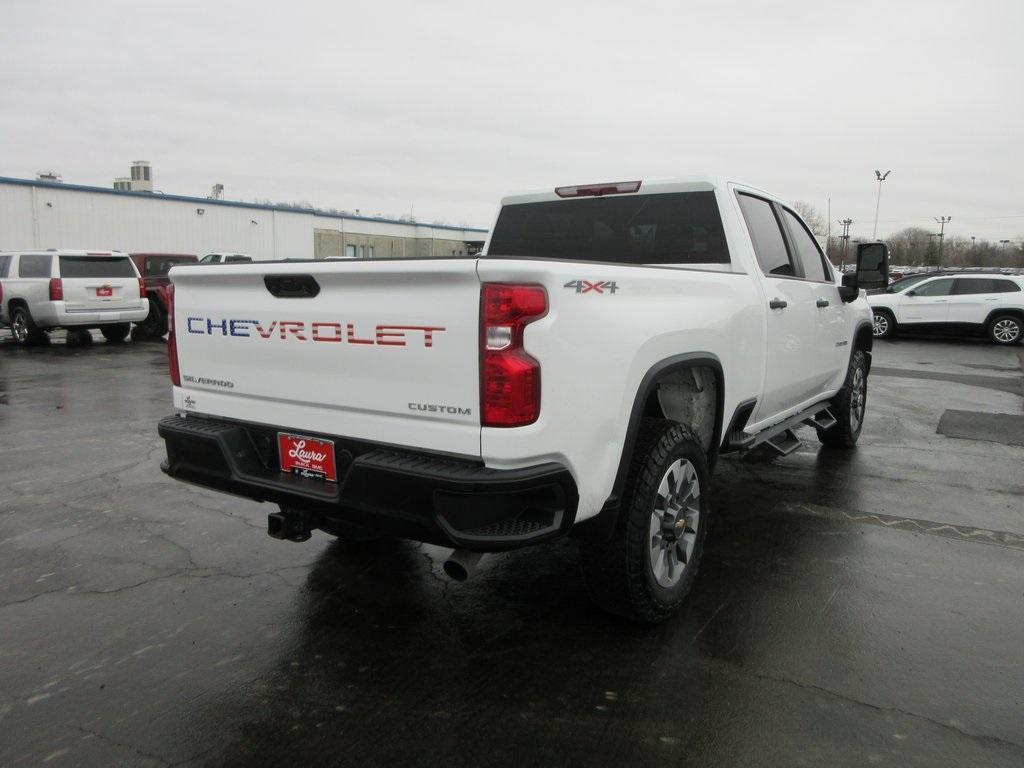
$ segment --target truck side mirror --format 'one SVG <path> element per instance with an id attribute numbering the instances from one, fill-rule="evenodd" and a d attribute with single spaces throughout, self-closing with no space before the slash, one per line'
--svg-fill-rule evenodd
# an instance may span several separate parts
<path id="1" fill-rule="evenodd" d="M 887 246 L 879 241 L 874 243 L 860 243 L 857 248 L 857 264 L 856 275 L 858 288 L 868 290 L 879 288 L 884 288 L 888 285 L 889 267 L 889 252 Z"/>
<path id="2" fill-rule="evenodd" d="M 843 273 L 841 281 L 841 285 L 838 290 L 839 290 L 840 299 L 845 303 L 849 303 L 855 300 L 859 295 L 859 289 L 857 286 L 857 276 L 855 272 Z"/>

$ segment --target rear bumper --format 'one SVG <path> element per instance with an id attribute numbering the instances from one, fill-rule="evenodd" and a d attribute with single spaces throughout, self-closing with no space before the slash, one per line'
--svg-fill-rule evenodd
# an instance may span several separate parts
<path id="1" fill-rule="evenodd" d="M 157 428 L 167 447 L 167 459 L 160 468 L 176 479 L 259 501 L 266 501 L 312 514 L 315 526 L 330 530 L 332 521 L 439 545 L 482 551 L 501 551 L 525 546 L 566 533 L 574 522 L 578 500 L 576 484 L 566 468 L 553 462 L 516 470 L 494 470 L 475 462 L 411 452 L 330 435 L 309 435 L 334 441 L 339 480 L 337 484 L 293 476 L 280 471 L 276 435 L 278 428 L 189 415 L 165 417 Z"/>
<path id="2" fill-rule="evenodd" d="M 140 299 L 115 308 L 108 309 L 68 310 L 64 302 L 58 301 L 41 302 L 30 306 L 33 321 L 41 327 L 59 327 L 82 326 L 94 327 L 102 325 L 129 322 L 140 322 L 147 317 L 149 310 L 149 300 Z"/>

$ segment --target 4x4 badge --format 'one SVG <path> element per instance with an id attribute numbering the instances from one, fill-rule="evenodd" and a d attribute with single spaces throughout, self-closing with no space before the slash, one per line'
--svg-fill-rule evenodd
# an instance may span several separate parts
<path id="1" fill-rule="evenodd" d="M 613 294 L 617 292 L 618 287 L 615 281 L 601 281 L 573 280 L 564 284 L 563 288 L 570 289 L 574 289 L 576 293 L 581 294 L 590 293 L 603 294 L 608 293 Z"/>

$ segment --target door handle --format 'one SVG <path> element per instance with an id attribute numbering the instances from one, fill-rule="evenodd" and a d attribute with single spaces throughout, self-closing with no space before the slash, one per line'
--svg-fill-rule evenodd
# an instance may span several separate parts
<path id="1" fill-rule="evenodd" d="M 816 306 L 820 308 L 828 307 L 830 303 L 828 299 L 820 298 L 816 302 Z"/>
<path id="2" fill-rule="evenodd" d="M 769 301 L 769 307 L 772 309 L 782 309 L 788 307 L 788 302 L 777 298 L 774 298 Z"/>

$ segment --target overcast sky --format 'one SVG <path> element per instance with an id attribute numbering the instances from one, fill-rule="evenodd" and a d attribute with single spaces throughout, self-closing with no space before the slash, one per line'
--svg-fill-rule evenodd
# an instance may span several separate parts
<path id="1" fill-rule="evenodd" d="M 1018 239 L 1024 231 L 1024 0 L 810 2 L 527 0 L 508 2 L 193 2 L 0 0 L 0 175 L 31 178 L 40 170 L 57 170 L 67 182 L 108 186 L 138 158 L 152 161 L 157 190 L 204 197 L 215 182 L 224 183 L 228 199 L 298 201 L 339 208 L 489 226 L 498 196 L 515 189 L 708 172 L 737 176 L 790 199 L 811 201 L 824 215 L 829 196 L 833 219 L 852 217 L 854 237 L 870 236 L 877 188 L 872 170 L 894 169 L 883 187 L 879 231 L 885 233 L 913 224 L 934 228 L 933 216 L 952 215 L 948 233 Z"/>

